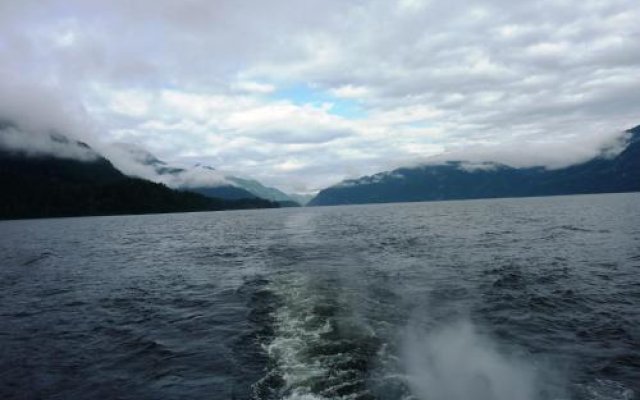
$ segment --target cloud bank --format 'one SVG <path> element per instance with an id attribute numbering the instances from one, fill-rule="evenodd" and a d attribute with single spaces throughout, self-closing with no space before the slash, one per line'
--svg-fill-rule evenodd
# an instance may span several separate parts
<path id="1" fill-rule="evenodd" d="M 7 0 L 0 3 L 0 86 L 22 81 L 24 87 L 0 92 L 0 115 L 14 114 L 44 130 L 49 125 L 90 136 L 95 143 L 128 142 L 146 149 L 172 163 L 191 165 L 198 162 L 255 178 L 290 191 L 311 192 L 341 180 L 440 156 L 495 161 L 515 165 L 545 165 L 553 168 L 585 160 L 625 129 L 637 125 L 640 96 L 640 4 L 633 0 L 544 0 L 535 2 L 402 0 L 304 1 L 276 0 L 266 3 L 229 0 L 176 2 L 167 0 L 113 1 L 108 2 Z M 36 92 L 46 92 L 60 103 L 60 110 L 39 104 Z"/>

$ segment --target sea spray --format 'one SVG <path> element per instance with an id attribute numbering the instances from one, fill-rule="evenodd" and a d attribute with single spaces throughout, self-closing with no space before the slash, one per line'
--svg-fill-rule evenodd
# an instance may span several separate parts
<path id="1" fill-rule="evenodd" d="M 462 320 L 427 333 L 414 328 L 409 330 L 403 348 L 403 353 L 409 386 L 416 397 L 422 400 L 533 400 L 538 399 L 537 388 L 538 377 L 535 369 L 522 360 L 512 355 L 504 354 L 492 340 L 480 334 L 471 322 Z"/>

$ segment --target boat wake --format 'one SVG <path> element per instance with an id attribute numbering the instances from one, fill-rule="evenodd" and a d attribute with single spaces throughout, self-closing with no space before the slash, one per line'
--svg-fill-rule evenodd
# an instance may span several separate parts
<path id="1" fill-rule="evenodd" d="M 266 284 L 265 289 L 272 293 L 278 305 L 270 312 L 271 334 L 261 345 L 268 358 L 267 370 L 263 378 L 253 385 L 253 397 L 257 400 L 456 400 L 541 400 L 594 399 L 633 400 L 633 391 L 606 381 L 577 386 L 569 390 L 561 373 L 546 363 L 521 350 L 504 348 L 489 336 L 483 333 L 468 319 L 443 322 L 407 320 L 404 325 L 391 329 L 381 329 L 375 322 L 355 310 L 349 291 L 341 288 L 339 279 L 294 273 L 283 273 L 277 279 Z"/>

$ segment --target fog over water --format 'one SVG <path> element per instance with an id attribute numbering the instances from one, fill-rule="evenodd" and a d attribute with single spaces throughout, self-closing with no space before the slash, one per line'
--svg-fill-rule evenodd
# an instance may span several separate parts
<path id="1" fill-rule="evenodd" d="M 0 222 L 0 397 L 4 399 L 60 398 L 318 400 L 322 399 L 449 400 L 635 399 L 640 391 L 640 194 L 488 200 L 157 215 L 78 218 Z"/>

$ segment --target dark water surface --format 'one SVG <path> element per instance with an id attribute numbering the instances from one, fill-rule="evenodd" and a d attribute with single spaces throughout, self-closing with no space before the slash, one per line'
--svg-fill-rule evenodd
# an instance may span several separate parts
<path id="1" fill-rule="evenodd" d="M 452 400 L 633 399 L 640 393 L 640 194 L 315 208 L 0 222 L 0 399 L 391 399 Z"/>

